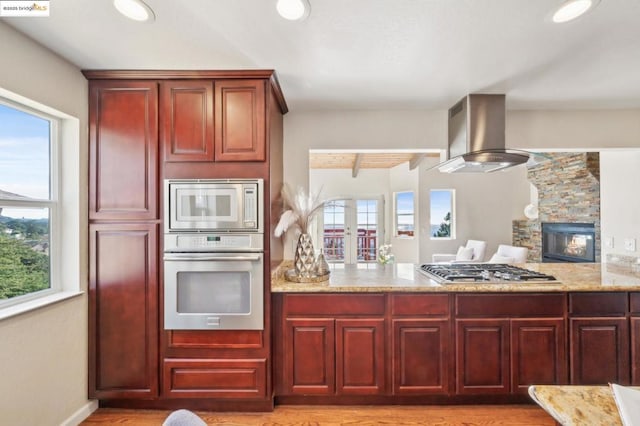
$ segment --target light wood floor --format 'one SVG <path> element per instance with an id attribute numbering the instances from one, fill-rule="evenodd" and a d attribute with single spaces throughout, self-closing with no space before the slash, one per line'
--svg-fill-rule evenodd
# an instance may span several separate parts
<path id="1" fill-rule="evenodd" d="M 303 426 L 330 426 L 345 425 L 354 426 L 377 425 L 395 425 L 480 426 L 555 426 L 555 421 L 539 407 L 532 405 L 484 406 L 301 406 L 277 406 L 273 413 L 219 413 L 195 411 L 198 415 L 210 425 Z M 101 408 L 92 414 L 82 425 L 129 425 L 133 426 L 160 425 L 171 411 L 128 410 Z"/>

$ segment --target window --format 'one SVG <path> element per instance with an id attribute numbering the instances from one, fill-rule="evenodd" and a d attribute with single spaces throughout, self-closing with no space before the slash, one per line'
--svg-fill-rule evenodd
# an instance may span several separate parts
<path id="1" fill-rule="evenodd" d="M 447 239 L 451 239 L 455 238 L 454 205 L 454 190 L 430 190 L 430 234 L 432 239 L 436 239 L 440 238 Z"/>
<path id="2" fill-rule="evenodd" d="M 414 213 L 414 194 L 411 190 L 410 192 L 401 192 L 395 193 L 395 199 L 394 203 L 395 209 L 395 236 L 400 237 L 414 237 L 414 231 L 415 218 Z"/>
<path id="3" fill-rule="evenodd" d="M 58 269 L 52 256 L 56 243 L 57 197 L 58 187 L 56 156 L 58 121 L 50 116 L 0 98 L 0 307 L 15 304 L 59 291 L 59 281 L 55 278 Z"/>

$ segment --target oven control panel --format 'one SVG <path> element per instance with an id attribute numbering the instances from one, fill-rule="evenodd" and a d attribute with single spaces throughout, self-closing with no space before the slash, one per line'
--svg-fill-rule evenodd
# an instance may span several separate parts
<path id="1" fill-rule="evenodd" d="M 190 233 L 188 234 L 165 234 L 165 251 L 216 251 L 231 250 L 235 251 L 248 250 L 261 250 L 263 246 L 262 234 L 257 235 L 243 234 L 196 234 Z"/>

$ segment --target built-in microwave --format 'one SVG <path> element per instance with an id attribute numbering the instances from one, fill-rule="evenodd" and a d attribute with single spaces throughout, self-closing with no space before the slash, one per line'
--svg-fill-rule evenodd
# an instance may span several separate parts
<path id="1" fill-rule="evenodd" d="M 262 233 L 264 228 L 262 210 L 264 193 L 263 189 L 264 183 L 262 179 L 168 179 L 164 181 L 165 232 L 250 232 Z"/>

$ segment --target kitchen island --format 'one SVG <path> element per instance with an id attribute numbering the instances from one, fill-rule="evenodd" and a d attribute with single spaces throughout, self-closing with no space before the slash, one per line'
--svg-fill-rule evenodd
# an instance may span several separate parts
<path id="1" fill-rule="evenodd" d="M 609 382 L 637 384 L 640 380 L 640 273 L 616 265 L 586 264 L 527 264 L 519 266 L 556 277 L 552 282 L 467 283 L 441 284 L 420 273 L 413 264 L 333 266 L 329 280 L 318 283 L 295 283 L 284 280 L 284 272 L 292 266 L 285 262 L 273 273 L 271 285 L 274 319 L 274 380 L 277 403 L 494 403 L 531 402 L 527 390 L 530 385 L 603 385 Z"/>

